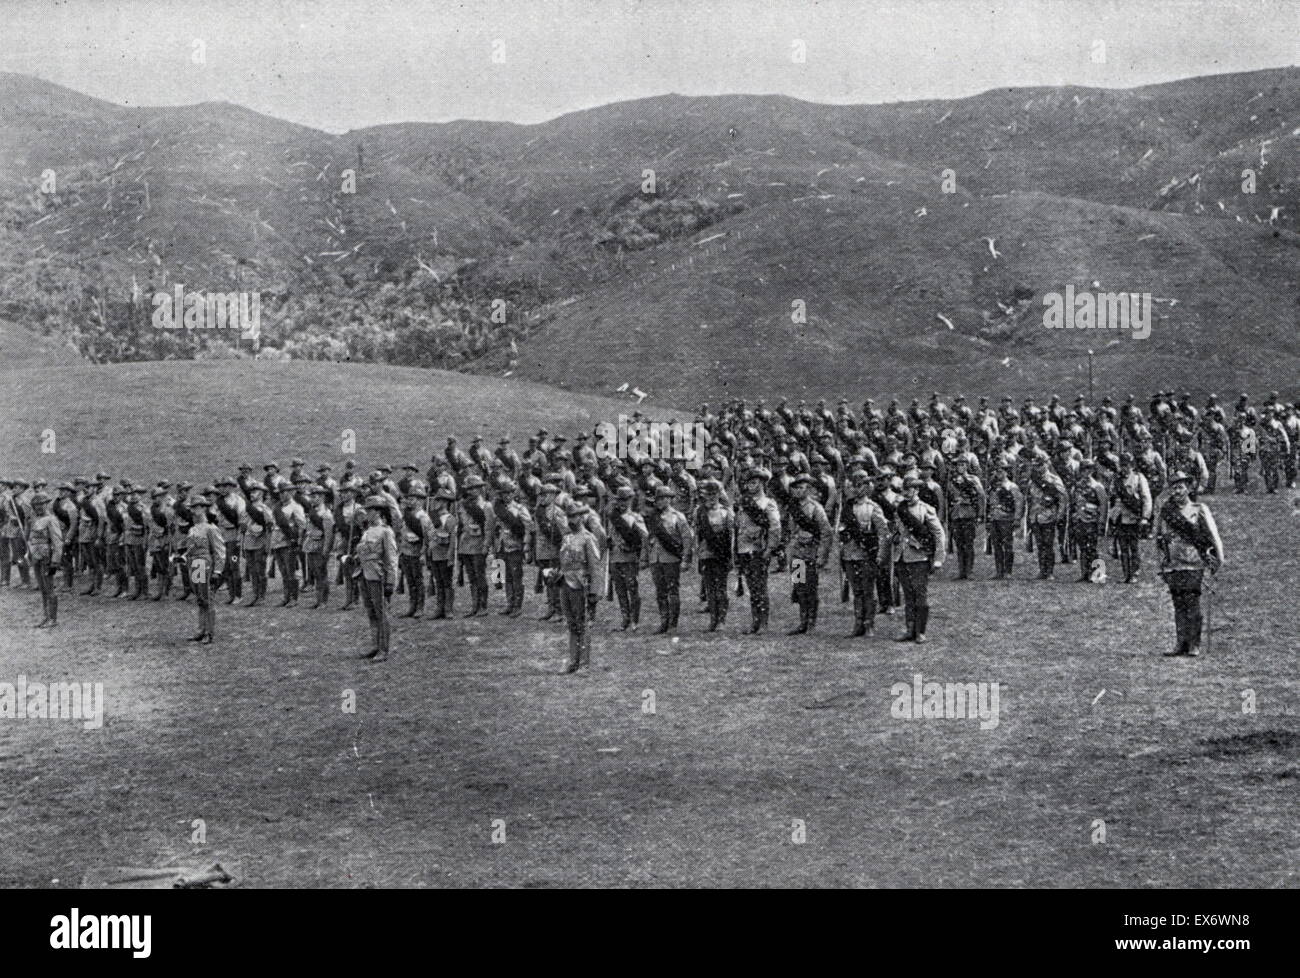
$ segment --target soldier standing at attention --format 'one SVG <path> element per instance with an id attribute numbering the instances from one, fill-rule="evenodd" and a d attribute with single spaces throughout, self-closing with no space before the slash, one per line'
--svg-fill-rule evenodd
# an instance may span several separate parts
<path id="1" fill-rule="evenodd" d="M 454 612 L 453 566 L 455 559 L 455 544 L 458 536 L 457 517 L 449 511 L 456 498 L 454 490 L 441 486 L 434 494 L 430 522 L 428 560 L 434 588 L 438 601 L 436 613 L 431 617 L 435 620 L 445 619 Z"/>
<path id="2" fill-rule="evenodd" d="M 221 573 L 226 557 L 225 545 L 221 532 L 208 521 L 209 499 L 196 495 L 188 501 L 188 510 L 193 523 L 186 536 L 182 551 L 189 570 L 189 581 L 198 602 L 199 632 L 189 640 L 211 645 L 215 635 L 215 610 L 212 599 L 211 582 Z"/>
<path id="3" fill-rule="evenodd" d="M 776 502 L 766 495 L 765 488 L 772 477 L 770 472 L 762 468 L 752 470 L 744 476 L 736 529 L 736 547 L 738 571 L 744 578 L 750 599 L 751 621 L 750 634 L 759 634 L 767 627 L 770 608 L 768 585 L 768 561 L 773 543 L 779 544 L 781 539 L 781 516 Z"/>
<path id="4" fill-rule="evenodd" d="M 590 628 L 587 618 L 588 608 L 598 599 L 601 589 L 599 544 L 584 524 L 587 507 L 576 500 L 569 500 L 564 510 L 567 521 L 567 531 L 561 540 L 558 569 L 551 569 L 551 575 L 558 577 L 562 603 L 569 633 L 569 657 L 564 674 L 574 673 L 583 665 L 590 666 Z"/>
<path id="5" fill-rule="evenodd" d="M 936 511 L 920 499 L 921 479 L 911 478 L 904 481 L 904 497 L 895 510 L 896 519 L 894 533 L 898 570 L 904 596 L 907 632 L 896 641 L 926 642 L 926 629 L 928 622 L 928 579 L 931 572 L 941 569 L 946 549 L 945 531 Z"/>
<path id="6" fill-rule="evenodd" d="M 1011 468 L 1006 462 L 999 462 L 993 466 L 993 480 L 989 491 L 988 523 L 995 566 L 994 580 L 1012 577 L 1014 563 L 1014 542 L 1015 528 L 1024 518 L 1024 499 L 1020 487 L 1010 478 Z"/>
<path id="7" fill-rule="evenodd" d="M 1047 458 L 1036 458 L 1032 463 L 1027 495 L 1029 529 L 1033 536 L 1033 542 L 1036 547 L 1039 567 L 1038 580 L 1054 580 L 1056 553 L 1057 526 L 1068 514 L 1068 497 L 1061 479 L 1051 468 Z"/>
<path id="8" fill-rule="evenodd" d="M 558 588 L 554 575 L 546 575 L 544 570 L 558 568 L 559 549 L 567 523 L 563 510 L 556 502 L 560 489 L 558 480 L 548 477 L 538 491 L 539 501 L 535 514 L 534 561 L 542 575 L 547 598 L 547 612 L 538 619 L 544 621 L 563 615 Z"/>
<path id="9" fill-rule="evenodd" d="M 1071 528 L 1080 563 L 1080 582 L 1090 581 L 1092 566 L 1097 557 L 1097 547 L 1099 539 L 1108 523 L 1108 498 L 1106 488 L 1095 478 L 1096 462 L 1091 459 L 1085 459 L 1080 464 L 1079 476 L 1074 485 L 1070 506 Z"/>
<path id="10" fill-rule="evenodd" d="M 462 617 L 472 617 L 488 609 L 487 561 L 495 532 L 495 516 L 490 506 L 485 505 L 483 498 L 484 482 L 478 475 L 471 474 L 465 478 L 459 525 L 458 551 L 461 563 L 470 579 L 472 602 L 471 609 Z"/>
<path id="11" fill-rule="evenodd" d="M 390 627 L 387 604 L 393 594 L 398 573 L 398 550 L 393 530 L 388 525 L 385 516 L 388 510 L 388 502 L 382 496 L 372 495 L 365 500 L 365 508 L 368 524 L 357 545 L 354 559 L 351 563 L 351 574 L 357 581 L 368 616 L 372 635 L 372 648 L 360 657 L 378 662 L 387 660 L 390 650 Z"/>
<path id="12" fill-rule="evenodd" d="M 59 497 L 53 503 L 52 512 L 59 520 L 62 532 L 63 551 L 61 560 L 64 582 L 64 590 L 70 593 L 74 590 L 75 566 L 77 552 L 78 510 L 76 504 L 76 487 L 67 483 L 61 483 L 58 488 Z"/>
<path id="13" fill-rule="evenodd" d="M 328 604 L 329 588 L 328 561 L 333 546 L 334 528 L 334 517 L 325 503 L 326 489 L 318 484 L 307 489 L 310 508 L 305 514 L 307 520 L 304 531 L 302 548 L 307 560 L 308 578 L 314 583 L 315 597 L 312 609 L 323 607 Z"/>
<path id="14" fill-rule="evenodd" d="M 833 538 L 833 531 L 824 509 L 813 497 L 817 481 L 807 473 L 798 476 L 791 486 L 796 501 L 790 508 L 789 547 L 794 600 L 800 611 L 800 623 L 788 631 L 787 635 L 805 634 L 815 627 L 819 604 L 819 571 L 828 565 Z"/>
<path id="15" fill-rule="evenodd" d="M 1236 414 L 1229 434 L 1230 456 L 1230 468 L 1234 484 L 1234 494 L 1246 494 L 1249 488 L 1250 478 L 1250 467 L 1258 451 L 1256 432 L 1249 422 L 1248 416 L 1245 412 Z"/>
<path id="16" fill-rule="evenodd" d="M 269 546 L 275 522 L 271 508 L 263 501 L 264 487 L 259 483 L 251 481 L 248 485 L 248 500 L 243 517 L 243 535 L 244 549 L 252 595 L 247 607 L 255 607 L 265 599 L 267 587 L 267 564 L 269 553 Z"/>
<path id="17" fill-rule="evenodd" d="M 422 617 L 425 600 L 424 569 L 432 531 L 432 523 L 425 509 L 427 493 L 422 482 L 412 478 L 408 481 L 401 500 L 402 520 L 396 532 L 399 546 L 399 576 L 405 581 L 408 591 L 408 609 L 400 616 L 414 619 Z"/>
<path id="18" fill-rule="evenodd" d="M 842 511 L 841 562 L 853 596 L 854 626 L 852 637 L 874 636 L 874 619 L 876 611 L 876 574 L 880 553 L 880 540 L 889 531 L 882 509 L 870 498 L 871 475 L 860 467 L 850 474 L 845 490 L 846 501 Z"/>
<path id="19" fill-rule="evenodd" d="M 609 518 L 611 531 L 609 535 L 611 570 L 614 589 L 622 617 L 621 630 L 637 630 L 641 607 L 638 574 L 641 554 L 648 532 L 643 516 L 634 511 L 635 491 L 630 485 L 620 485 L 614 492 L 613 509 Z"/>
<path id="20" fill-rule="evenodd" d="M 246 501 L 235 480 L 227 477 L 223 477 L 215 482 L 218 493 L 215 502 L 214 523 L 221 532 L 227 551 L 227 569 L 222 578 L 228 593 L 226 604 L 232 604 L 242 597 L 242 576 L 240 563 L 241 545 L 241 528 L 245 521 Z"/>
<path id="21" fill-rule="evenodd" d="M 698 484 L 703 501 L 696 515 L 696 530 L 699 547 L 700 570 L 710 619 L 708 631 L 715 631 L 724 623 L 729 606 L 728 581 L 735 527 L 734 515 L 720 501 L 722 486 L 716 479 L 707 479 Z"/>
<path id="22" fill-rule="evenodd" d="M 953 473 L 950 480 L 949 519 L 959 566 L 958 580 L 966 580 L 973 574 L 975 560 L 975 541 L 977 525 L 985 519 L 987 503 L 984 487 L 977 476 L 970 474 L 968 458 L 957 456 L 952 463 Z"/>
<path id="23" fill-rule="evenodd" d="M 1163 559 L 1161 573 L 1170 591 L 1174 612 L 1177 640 L 1174 649 L 1164 655 L 1199 656 L 1203 624 L 1200 602 L 1204 571 L 1208 567 L 1213 575 L 1224 562 L 1224 548 L 1212 515 L 1205 504 L 1191 501 L 1189 493 L 1192 476 L 1177 471 L 1170 482 L 1170 495 L 1160 509 L 1156 538 Z"/>
<path id="24" fill-rule="evenodd" d="M 149 561 L 149 576 L 159 578 L 158 593 L 152 596 L 152 601 L 160 601 L 168 593 L 171 578 L 169 562 L 171 538 L 173 533 L 172 514 L 169 507 L 166 489 L 157 485 L 151 492 L 151 500 L 148 518 L 148 533 L 147 542 Z"/>
<path id="25" fill-rule="evenodd" d="M 57 626 L 58 599 L 55 591 L 55 572 L 63 557 L 63 527 L 58 519 L 47 511 L 49 496 L 37 491 L 29 500 L 33 515 L 26 542 L 27 549 L 42 597 L 43 617 L 37 628 Z"/>
<path id="26" fill-rule="evenodd" d="M 98 593 L 103 581 L 103 568 L 99 546 L 100 538 L 103 532 L 104 514 L 102 505 L 91 490 L 87 487 L 78 503 L 78 542 L 81 553 L 82 568 L 89 573 L 90 583 L 86 590 L 79 592 L 84 596 L 92 596 Z"/>
<path id="27" fill-rule="evenodd" d="M 650 568 L 661 622 L 654 634 L 663 634 L 677 627 L 680 614 L 680 573 L 683 562 L 689 562 L 692 551 L 693 535 L 687 518 L 672 505 L 676 493 L 670 485 L 660 485 L 655 491 L 654 510 L 646 518 L 648 533 L 641 564 Z"/>
<path id="28" fill-rule="evenodd" d="M 1145 476 L 1135 469 L 1133 456 L 1127 452 L 1120 455 L 1120 465 L 1114 488 L 1115 531 L 1125 583 L 1129 583 L 1137 577 L 1140 569 L 1139 542 L 1146 533 L 1150 525 L 1153 507 L 1152 495 Z"/>
<path id="29" fill-rule="evenodd" d="M 297 487 L 285 481 L 278 484 L 276 494 L 280 499 L 272 506 L 273 520 L 273 529 L 271 545 L 276 568 L 282 579 L 284 596 L 279 607 L 286 607 L 296 603 L 298 599 L 298 548 L 307 522 L 302 508 L 293 497 Z"/>
<path id="30" fill-rule="evenodd" d="M 515 618 L 521 613 L 524 599 L 523 568 L 529 540 L 534 530 L 532 517 L 527 508 L 516 499 L 518 490 L 516 484 L 503 474 L 496 483 L 497 498 L 493 507 L 497 531 L 496 552 L 500 556 L 504 566 L 504 588 L 506 593 L 507 607 L 499 614 Z"/>

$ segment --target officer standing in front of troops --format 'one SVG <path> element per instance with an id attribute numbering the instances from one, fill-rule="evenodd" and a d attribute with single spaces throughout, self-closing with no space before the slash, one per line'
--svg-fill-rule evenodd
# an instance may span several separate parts
<path id="1" fill-rule="evenodd" d="M 806 634 L 814 629 L 819 607 L 819 571 L 827 566 L 833 541 L 833 530 L 823 507 L 812 497 L 816 490 L 816 479 L 805 473 L 797 476 L 792 485 L 795 501 L 789 510 L 788 544 L 791 561 L 792 596 L 800 611 L 800 623 L 788 631 L 787 635 Z"/>
<path id="2" fill-rule="evenodd" d="M 1140 569 L 1139 541 L 1147 534 L 1152 516 L 1153 502 L 1149 485 L 1144 475 L 1135 469 L 1133 456 L 1126 452 L 1120 455 L 1119 472 L 1113 487 L 1112 517 L 1125 583 L 1129 583 L 1138 577 Z"/>
<path id="3" fill-rule="evenodd" d="M 468 618 L 487 611 L 488 601 L 487 562 L 495 532 L 495 515 L 490 507 L 483 501 L 484 482 L 477 474 L 471 474 L 464 480 L 459 527 L 458 551 L 461 564 L 470 580 L 472 599 L 471 609 L 462 616 Z"/>
<path id="4" fill-rule="evenodd" d="M 517 501 L 517 485 L 507 476 L 501 474 L 495 485 L 497 497 L 493 505 L 497 535 L 495 551 L 502 560 L 507 607 L 498 614 L 516 618 L 522 611 L 524 598 L 523 569 L 530 537 L 534 530 L 532 517 L 527 508 Z"/>
<path id="5" fill-rule="evenodd" d="M 569 657 L 564 674 L 574 673 L 583 665 L 590 666 L 590 628 L 587 618 L 587 611 L 599 597 L 601 589 L 600 557 L 598 541 L 584 525 L 587 506 L 572 498 L 565 506 L 567 530 L 561 541 L 558 568 L 551 569 L 550 574 L 558 578 L 562 604 L 569 634 Z"/>
<path id="6" fill-rule="evenodd" d="M 454 610 L 454 596 L 453 567 L 456 555 L 455 550 L 458 534 L 457 517 L 450 511 L 456 500 L 455 490 L 443 486 L 434 491 L 430 515 L 430 535 L 427 553 L 434 593 L 437 597 L 437 610 L 431 619 L 438 620 L 451 616 Z"/>
<path id="7" fill-rule="evenodd" d="M 377 662 L 387 660 L 390 650 L 390 624 L 388 614 L 388 603 L 392 598 L 398 573 L 398 550 L 394 532 L 388 525 L 385 515 L 389 508 L 388 501 L 376 494 L 366 498 L 364 506 L 368 524 L 357 544 L 354 559 L 350 564 L 350 573 L 356 580 L 368 615 L 372 638 L 372 648 L 360 657 Z"/>
<path id="8" fill-rule="evenodd" d="M 969 459 L 960 455 L 953 460 L 949 500 L 949 523 L 954 539 L 954 547 L 958 557 L 959 571 L 956 580 L 966 580 L 973 574 L 975 558 L 975 539 L 978 524 L 984 521 L 987 508 L 986 494 L 981 480 L 969 471 Z"/>
<path id="9" fill-rule="evenodd" d="M 768 566 L 771 546 L 779 545 L 782 538 L 780 510 L 776 502 L 765 494 L 765 489 L 772 477 L 767 470 L 759 468 L 750 471 L 743 477 L 739 511 L 736 518 L 736 551 L 739 574 L 743 577 L 750 598 L 751 621 L 750 634 L 760 634 L 767 628 L 770 609 L 768 586 Z"/>
<path id="10" fill-rule="evenodd" d="M 683 563 L 689 564 L 693 550 L 693 533 L 687 518 L 672 505 L 676 494 L 672 486 L 660 485 L 655 490 L 654 510 L 646 517 L 648 534 L 642 557 L 642 565 L 650 568 L 661 622 L 654 634 L 664 634 L 677 627 L 680 615 L 680 574 Z"/>
<path id="11" fill-rule="evenodd" d="M 1106 488 L 1096 477 L 1096 462 L 1092 459 L 1084 459 L 1080 464 L 1079 475 L 1074 484 L 1069 508 L 1072 538 L 1079 557 L 1080 569 L 1079 582 L 1086 582 L 1090 580 L 1094 563 L 1098 555 L 1098 542 L 1108 523 L 1109 515 L 1109 502 Z"/>
<path id="12" fill-rule="evenodd" d="M 715 479 L 708 479 L 701 482 L 698 487 L 702 500 L 695 521 L 700 571 L 710 620 L 708 631 L 715 631 L 724 623 L 729 606 L 728 579 L 732 555 L 732 544 L 735 528 L 735 518 L 731 511 L 721 503 L 722 485 Z"/>
<path id="13" fill-rule="evenodd" d="M 397 530 L 400 578 L 405 581 L 408 591 L 408 609 L 400 617 L 416 619 L 422 616 L 425 601 L 424 568 L 433 528 L 432 521 L 425 509 L 427 493 L 422 482 L 412 479 L 408 483 L 401 500 L 402 521 Z"/>
<path id="14" fill-rule="evenodd" d="M 881 508 L 870 497 L 871 475 L 859 467 L 850 473 L 845 489 L 846 501 L 841 512 L 841 563 L 853 597 L 854 623 L 853 637 L 873 636 L 876 607 L 876 579 L 881 540 L 888 532 L 888 525 Z"/>
<path id="15" fill-rule="evenodd" d="M 1024 497 L 1020 488 L 1011 477 L 1011 466 L 1005 462 L 995 462 L 992 470 L 993 474 L 988 497 L 988 531 L 995 563 L 994 579 L 1010 578 L 1013 573 L 1015 552 L 1014 547 L 1015 529 L 1025 517 Z"/>
<path id="16" fill-rule="evenodd" d="M 309 608 L 315 609 L 327 606 L 329 597 L 329 585 L 328 562 L 333 546 L 335 527 L 333 515 L 325 503 L 326 489 L 315 483 L 306 489 L 310 507 L 305 513 L 306 523 L 304 527 L 302 549 L 307 561 L 307 580 L 314 585 L 315 601 Z"/>
<path id="17" fill-rule="evenodd" d="M 255 607 L 265 599 L 267 588 L 267 565 L 275 524 L 275 518 L 271 508 L 264 502 L 265 489 L 261 483 L 251 482 L 247 485 L 248 501 L 243 513 L 242 533 L 244 554 L 252 596 L 246 607 Z"/>
<path id="18" fill-rule="evenodd" d="M 181 553 L 189 568 L 189 583 L 195 594 L 198 607 L 199 633 L 191 637 L 191 641 L 211 644 L 215 637 L 215 610 L 212 591 L 213 583 L 219 579 L 225 564 L 226 550 L 222 534 L 208 519 L 210 500 L 197 494 L 188 501 L 187 508 L 193 522 L 186 536 Z"/>
<path id="19" fill-rule="evenodd" d="M 236 480 L 223 476 L 214 483 L 218 491 L 214 511 L 209 514 L 222 535 L 227 550 L 227 569 L 222 579 L 227 589 L 226 605 L 233 604 L 242 597 L 241 538 L 241 528 L 245 521 L 246 502 Z"/>
<path id="20" fill-rule="evenodd" d="M 911 477 L 904 481 L 904 498 L 895 509 L 894 540 L 898 574 L 903 590 L 907 632 L 896 640 L 925 643 L 929 613 L 928 600 L 928 580 L 930 573 L 941 569 L 946 551 L 946 534 L 937 512 L 920 498 L 921 479 Z"/>
<path id="21" fill-rule="evenodd" d="M 306 524 L 305 512 L 293 497 L 298 488 L 288 481 L 283 481 L 276 486 L 277 502 L 272 504 L 273 528 L 271 544 L 275 567 L 282 579 L 284 596 L 279 607 L 285 607 L 296 604 L 298 597 L 298 550 Z"/>
<path id="22" fill-rule="evenodd" d="M 641 606 L 638 574 L 641 554 L 648 532 L 644 519 L 634 508 L 636 492 L 630 485 L 620 485 L 614 492 L 613 507 L 609 520 L 610 569 L 614 590 L 622 617 L 621 630 L 638 630 Z"/>
<path id="23" fill-rule="evenodd" d="M 170 548 L 173 531 L 172 518 L 166 489 L 156 485 L 152 491 L 147 522 L 148 529 L 147 542 L 149 569 L 149 578 L 159 578 L 158 592 L 150 597 L 154 601 L 161 601 L 169 591 L 171 578 L 170 567 Z"/>
<path id="24" fill-rule="evenodd" d="M 57 626 L 58 599 L 55 590 L 55 572 L 63 557 L 63 528 L 58 519 L 47 511 L 50 499 L 44 492 L 36 492 L 30 499 L 32 519 L 26 540 L 26 546 L 42 597 L 43 617 L 37 628 Z"/>
<path id="25" fill-rule="evenodd" d="M 1028 489 L 1027 516 L 1033 544 L 1036 548 L 1039 568 L 1038 580 L 1054 580 L 1057 530 L 1058 523 L 1068 517 L 1068 496 L 1063 484 L 1051 467 L 1047 458 L 1036 458 L 1032 463 Z"/>
<path id="26" fill-rule="evenodd" d="M 1199 656 L 1203 625 L 1200 598 L 1205 568 L 1215 573 L 1224 562 L 1224 548 L 1212 514 L 1204 503 L 1191 501 L 1189 489 L 1192 478 L 1186 473 L 1177 471 L 1171 480 L 1169 497 L 1160 509 L 1156 537 L 1162 560 L 1161 574 L 1169 588 L 1173 605 L 1177 640 L 1174 648 L 1166 656 Z"/>
<path id="27" fill-rule="evenodd" d="M 1257 453 L 1257 441 L 1256 432 L 1249 422 L 1249 417 L 1245 411 L 1240 411 L 1234 418 L 1229 434 L 1230 454 L 1230 467 L 1234 483 L 1234 494 L 1244 494 L 1249 490 L 1250 467 Z"/>

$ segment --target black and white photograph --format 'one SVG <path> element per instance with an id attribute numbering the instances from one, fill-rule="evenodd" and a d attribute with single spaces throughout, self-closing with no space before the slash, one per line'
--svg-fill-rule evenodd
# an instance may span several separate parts
<path id="1" fill-rule="evenodd" d="M 1153 901 L 1157 890 L 1294 890 L 1300 865 L 1300 627 L 1296 622 L 1300 489 L 1300 5 L 1288 0 L 410 0 L 4 0 L 0 32 L 0 889 L 30 891 L 576 889 L 1146 890 L 1099 925 L 1111 950 L 1179 949 L 1241 964 L 1252 933 L 1230 898 Z M 38 944 L 149 954 L 147 931 L 96 916 L 69 893 Z"/>

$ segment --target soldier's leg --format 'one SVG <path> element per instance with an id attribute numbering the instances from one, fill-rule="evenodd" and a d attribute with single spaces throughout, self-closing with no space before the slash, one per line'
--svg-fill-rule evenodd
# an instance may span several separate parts
<path id="1" fill-rule="evenodd" d="M 820 573 L 815 560 L 811 560 L 807 562 L 806 575 L 806 593 L 808 605 L 808 613 L 807 630 L 811 631 L 816 624 L 819 608 Z"/>
<path id="2" fill-rule="evenodd" d="M 930 572 L 930 564 L 926 561 L 919 561 L 911 566 L 910 572 L 913 576 L 913 592 L 916 605 L 914 612 L 914 620 L 917 642 L 925 641 L 929 617 L 928 594 L 928 583 Z"/>
<path id="3" fill-rule="evenodd" d="M 63 574 L 64 590 L 71 592 L 74 588 L 75 574 L 76 546 L 65 546 L 61 561 L 61 569 Z"/>
<path id="4" fill-rule="evenodd" d="M 568 660 L 564 672 L 569 673 L 576 672 L 581 665 L 582 645 L 582 624 L 585 611 L 585 596 L 581 589 L 571 587 L 562 583 L 560 600 L 568 631 Z"/>
<path id="5" fill-rule="evenodd" d="M 664 571 L 665 564 L 653 562 L 650 566 L 652 580 L 655 592 L 657 606 L 660 617 L 660 624 L 655 633 L 664 633 L 668 631 L 670 618 L 667 597 L 667 586 Z"/>
<path id="6" fill-rule="evenodd" d="M 900 582 L 903 591 L 905 618 L 905 634 L 900 637 L 900 641 L 914 640 L 917 634 L 916 629 L 915 604 L 916 597 L 913 591 L 914 583 L 910 574 L 907 569 L 909 564 L 899 560 L 895 565 L 896 575 Z"/>
<path id="7" fill-rule="evenodd" d="M 670 620 L 670 628 L 674 629 L 678 627 L 680 615 L 680 584 L 681 564 L 665 564 L 664 576 L 667 594 L 667 602 Z"/>
<path id="8" fill-rule="evenodd" d="M 371 647 L 367 655 L 374 656 L 379 653 L 381 644 L 380 627 L 379 623 L 383 598 L 381 582 L 367 580 L 362 576 L 355 578 L 360 595 L 365 608 L 371 635 Z"/>
<path id="9" fill-rule="evenodd" d="M 486 612 L 488 608 L 489 594 L 490 590 L 487 573 L 487 554 L 479 554 L 475 556 L 474 567 L 477 579 L 480 610 Z"/>
<path id="10" fill-rule="evenodd" d="M 613 588 L 622 619 L 622 629 L 626 630 L 631 624 L 631 612 L 627 570 L 629 563 L 612 563 L 610 568 L 612 576 Z"/>
<path id="11" fill-rule="evenodd" d="M 244 574 L 244 569 L 241 562 L 241 556 L 237 541 L 228 542 L 226 571 L 223 577 L 227 587 L 228 595 L 227 604 L 232 603 L 242 597 L 242 582 Z"/>
<path id="12" fill-rule="evenodd" d="M 525 598 L 524 577 L 524 553 L 519 550 L 508 555 L 507 564 L 507 578 L 513 582 L 514 594 L 513 614 L 518 615 L 522 610 Z"/>
<path id="13" fill-rule="evenodd" d="M 854 638 L 865 634 L 865 597 L 864 593 L 865 579 L 863 572 L 863 567 L 867 562 L 863 560 L 842 560 L 841 565 L 852 596 L 852 601 L 854 617 L 854 626 L 851 634 Z"/>
<path id="14" fill-rule="evenodd" d="M 11 556 L 10 538 L 6 537 L 0 537 L 0 587 L 6 587 L 10 586 L 12 561 Z"/>

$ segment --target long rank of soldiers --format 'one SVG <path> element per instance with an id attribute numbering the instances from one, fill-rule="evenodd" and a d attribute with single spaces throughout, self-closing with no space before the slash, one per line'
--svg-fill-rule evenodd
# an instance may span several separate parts
<path id="1" fill-rule="evenodd" d="M 1224 559 L 1213 518 L 1198 497 L 1215 493 L 1220 466 L 1226 464 L 1236 494 L 1248 494 L 1257 460 L 1267 494 L 1295 484 L 1300 461 L 1300 407 L 1271 396 L 1258 410 L 1242 394 L 1230 423 L 1213 395 L 1199 411 L 1186 394 L 1158 391 L 1145 414 L 1134 400 L 1036 404 L 943 402 L 850 406 L 731 401 L 718 415 L 703 404 L 691 423 L 706 434 L 703 458 L 603 452 L 582 432 L 573 441 L 539 430 L 520 457 L 504 437 L 493 453 L 476 436 L 468 455 L 450 438 L 425 471 L 407 462 L 398 481 L 386 464 L 362 478 L 348 460 L 338 480 L 330 463 L 319 466 L 314 481 L 296 457 L 286 478 L 272 461 L 258 481 L 247 464 L 197 491 L 185 481 L 138 485 L 103 473 L 59 484 L 53 499 L 44 480 L 0 479 L 0 584 L 40 588 L 44 613 L 38 628 L 58 626 L 58 591 L 86 595 L 197 602 L 199 642 L 215 640 L 217 592 L 250 608 L 267 600 L 268 577 L 279 578 L 280 607 L 297 606 L 300 585 L 311 590 L 311 610 L 329 607 L 331 584 L 342 585 L 344 610 L 363 603 L 371 625 L 371 661 L 391 654 L 389 606 L 395 595 L 407 595 L 406 619 L 444 620 L 453 616 L 459 587 L 466 619 L 488 613 L 492 590 L 504 591 L 503 616 L 519 617 L 528 591 L 525 566 L 533 565 L 545 621 L 566 622 L 570 634 L 569 673 L 590 662 L 590 632 L 602 598 L 618 604 L 618 631 L 640 627 L 644 569 L 658 610 L 657 635 L 680 629 L 683 572 L 696 571 L 709 632 L 722 628 L 730 610 L 730 572 L 736 571 L 737 596 L 748 595 L 748 633 L 766 632 L 772 610 L 770 574 L 784 574 L 798 615 L 791 637 L 816 630 L 824 575 L 835 556 L 841 601 L 853 601 L 853 637 L 873 637 L 876 616 L 905 611 L 902 641 L 927 642 L 930 579 L 955 552 L 958 581 L 974 577 L 982 525 L 996 580 L 1013 576 L 1017 537 L 1036 555 L 1038 580 L 1054 580 L 1057 565 L 1079 564 L 1078 582 L 1105 582 L 1105 537 L 1125 584 L 1142 576 L 1142 546 L 1157 522 L 1161 572 L 1173 595 L 1181 649 L 1198 649 L 1200 570 L 1216 571 Z"/>

